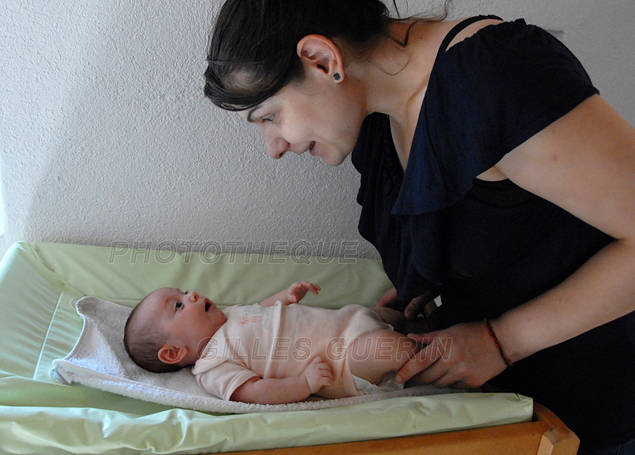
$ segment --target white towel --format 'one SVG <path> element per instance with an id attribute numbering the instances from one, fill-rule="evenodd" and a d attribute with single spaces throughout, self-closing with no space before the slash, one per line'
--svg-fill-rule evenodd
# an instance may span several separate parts
<path id="1" fill-rule="evenodd" d="M 132 308 L 91 297 L 84 297 L 76 302 L 76 309 L 84 321 L 82 331 L 78 340 L 72 351 L 63 359 L 54 360 L 51 374 L 58 382 L 69 385 L 75 382 L 91 387 L 129 397 L 171 406 L 208 412 L 227 413 L 240 413 L 303 410 L 330 408 L 396 397 L 429 395 L 454 392 L 447 389 L 438 389 L 432 386 L 418 386 L 397 391 L 330 400 L 322 399 L 279 405 L 261 405 L 221 400 L 205 392 L 197 383 L 189 368 L 173 373 L 151 373 L 137 366 L 128 356 L 123 345 L 123 334 L 125 322 Z"/>

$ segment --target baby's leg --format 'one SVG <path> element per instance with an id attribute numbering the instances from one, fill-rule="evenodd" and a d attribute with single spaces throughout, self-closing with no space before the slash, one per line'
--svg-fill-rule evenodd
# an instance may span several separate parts
<path id="1" fill-rule="evenodd" d="M 348 348 L 347 357 L 352 375 L 366 380 L 374 384 L 378 384 L 388 372 L 399 370 L 421 347 L 413 340 L 392 330 L 384 329 L 379 329 L 360 335 Z"/>
<path id="2" fill-rule="evenodd" d="M 387 307 L 376 306 L 370 309 L 378 314 L 382 320 L 393 327 L 395 331 L 406 335 L 410 333 L 424 334 L 430 331 L 426 320 L 424 317 L 420 317 L 413 321 L 407 320 L 403 312 Z"/>

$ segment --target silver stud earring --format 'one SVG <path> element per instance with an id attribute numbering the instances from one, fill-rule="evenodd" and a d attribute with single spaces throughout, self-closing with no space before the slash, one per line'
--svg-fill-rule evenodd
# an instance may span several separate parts
<path id="1" fill-rule="evenodd" d="M 341 79 L 341 75 L 338 73 L 334 73 L 333 77 L 335 81 L 339 81 Z"/>

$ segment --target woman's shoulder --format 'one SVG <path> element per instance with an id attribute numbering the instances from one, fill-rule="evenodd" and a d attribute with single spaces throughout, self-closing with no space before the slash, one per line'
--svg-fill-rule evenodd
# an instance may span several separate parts
<path id="1" fill-rule="evenodd" d="M 493 25 L 502 24 L 503 20 L 494 16 L 473 16 L 451 21 L 444 22 L 444 27 L 441 31 L 446 38 L 451 32 L 464 24 L 469 24 L 456 33 L 447 44 L 446 50 L 470 37 L 474 35 L 484 28 Z"/>
<path id="2" fill-rule="evenodd" d="M 422 46 L 422 51 L 435 56 L 440 52 L 443 52 L 477 33 L 481 30 L 491 25 L 497 25 L 505 21 L 496 16 L 481 16 L 473 16 L 450 20 L 446 20 L 438 22 L 424 22 L 421 27 L 415 28 L 413 32 L 413 44 Z"/>
<path id="3" fill-rule="evenodd" d="M 439 59 L 431 76 L 409 159 L 400 196 L 395 206 L 395 213 L 406 214 L 432 212 L 448 206 L 465 196 L 472 186 L 474 179 L 495 165 L 509 152 L 571 110 L 597 92 L 580 63 L 562 43 L 545 31 L 522 20 L 516 20 L 485 28 L 449 49 Z"/>

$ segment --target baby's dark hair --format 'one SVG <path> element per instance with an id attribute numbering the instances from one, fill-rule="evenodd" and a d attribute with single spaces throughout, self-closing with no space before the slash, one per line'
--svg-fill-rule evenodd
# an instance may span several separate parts
<path id="1" fill-rule="evenodd" d="M 382 36 L 388 36 L 388 26 L 393 20 L 386 5 L 381 0 L 226 0 L 218 15 L 208 51 L 208 67 L 205 73 L 205 95 L 221 108 L 232 111 L 245 110 L 258 105 L 292 82 L 303 80 L 304 71 L 301 61 L 296 52 L 296 45 L 304 36 L 316 34 L 332 39 L 337 38 L 350 45 L 357 56 L 365 55 Z M 428 20 L 442 20 L 447 14 L 449 0 L 445 0 L 444 13 Z M 399 44 L 407 45 L 407 41 Z"/>
<path id="2" fill-rule="evenodd" d="M 159 359 L 158 354 L 159 350 L 164 346 L 168 338 L 168 335 L 157 330 L 155 326 L 149 324 L 143 325 L 135 322 L 135 316 L 138 310 L 143 304 L 147 296 L 137 304 L 126 321 L 124 332 L 124 346 L 126 351 L 135 364 L 148 371 L 156 373 L 179 371 L 182 367 L 176 365 L 164 363 Z"/>

